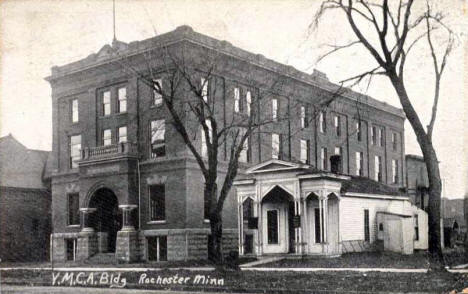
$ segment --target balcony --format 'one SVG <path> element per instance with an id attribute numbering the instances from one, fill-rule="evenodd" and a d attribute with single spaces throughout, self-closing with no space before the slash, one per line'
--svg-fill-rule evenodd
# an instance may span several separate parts
<path id="1" fill-rule="evenodd" d="M 110 145 L 94 147 L 88 147 L 81 150 L 81 161 L 96 160 L 115 158 L 122 157 L 137 157 L 138 154 L 137 145 L 133 143 L 126 142 Z"/>

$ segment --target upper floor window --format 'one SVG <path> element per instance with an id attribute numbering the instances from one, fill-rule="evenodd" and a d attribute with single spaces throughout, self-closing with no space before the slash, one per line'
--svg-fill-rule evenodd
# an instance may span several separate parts
<path id="1" fill-rule="evenodd" d="M 396 151 L 397 149 L 398 144 L 397 139 L 397 133 L 393 132 L 392 135 L 392 142 L 393 150 Z"/>
<path id="2" fill-rule="evenodd" d="M 123 87 L 118 89 L 118 112 L 121 113 L 128 111 L 127 110 L 127 92 L 125 87 Z"/>
<path id="3" fill-rule="evenodd" d="M 319 128 L 320 132 L 325 133 L 326 131 L 326 113 L 324 111 L 320 111 L 319 116 Z"/>
<path id="4" fill-rule="evenodd" d="M 301 139 L 300 142 L 300 160 L 302 163 L 309 164 L 310 162 L 310 141 Z"/>
<path id="5" fill-rule="evenodd" d="M 372 126 L 371 131 L 371 137 L 372 143 L 373 145 L 377 145 L 377 128 L 374 126 Z"/>
<path id="6" fill-rule="evenodd" d="M 120 143 L 127 142 L 127 127 L 125 126 L 123 126 L 118 128 L 118 142 Z"/>
<path id="7" fill-rule="evenodd" d="M 339 115 L 335 115 L 334 117 L 334 121 L 335 133 L 338 137 L 339 136 L 341 135 L 341 117 Z"/>
<path id="8" fill-rule="evenodd" d="M 163 101 L 162 90 L 162 80 L 160 79 L 154 79 L 153 82 L 153 96 L 152 105 L 157 106 L 158 106 L 162 105 Z"/>
<path id="9" fill-rule="evenodd" d="M 356 124 L 356 130 L 357 140 L 360 141 L 362 140 L 362 125 L 361 121 L 357 121 Z"/>
<path id="10" fill-rule="evenodd" d="M 247 115 L 249 115 L 250 117 L 251 111 L 251 106 L 252 100 L 251 93 L 252 92 L 248 91 L 246 93 L 246 105 Z"/>
<path id="11" fill-rule="evenodd" d="M 240 105 L 240 90 L 237 86 L 235 89 L 234 87 L 234 112 L 239 113 L 240 111 L 241 106 Z"/>
<path id="12" fill-rule="evenodd" d="M 382 163 L 381 156 L 375 156 L 375 180 L 379 182 L 383 181 L 382 180 Z"/>
<path id="13" fill-rule="evenodd" d="M 111 113 L 111 93 L 110 91 L 106 91 L 102 93 L 102 113 L 104 116 L 112 114 Z"/>
<path id="14" fill-rule="evenodd" d="M 301 128 L 307 128 L 309 125 L 308 110 L 306 106 L 301 106 L 300 110 Z"/>
<path id="15" fill-rule="evenodd" d="M 112 144 L 112 133 L 111 129 L 104 129 L 102 135 L 102 144 L 103 146 L 107 146 Z"/>
<path id="16" fill-rule="evenodd" d="M 78 225 L 80 224 L 79 205 L 79 193 L 71 193 L 67 195 L 68 197 L 67 202 L 68 200 L 68 225 Z"/>
<path id="17" fill-rule="evenodd" d="M 202 126 L 201 131 L 201 151 L 202 157 L 207 157 L 208 155 L 208 146 L 206 140 L 205 132 Z M 208 129 L 208 135 L 209 141 L 211 144 L 212 138 L 212 131 L 211 122 L 210 120 L 206 120 L 205 122 Z"/>
<path id="18" fill-rule="evenodd" d="M 162 157 L 166 155 L 165 140 L 165 119 L 161 120 L 151 121 L 150 128 L 150 137 L 151 141 L 150 146 L 150 156 L 151 158 Z"/>
<path id="19" fill-rule="evenodd" d="M 322 146 L 320 154 L 321 164 L 321 169 L 323 170 L 327 170 L 328 168 L 328 161 L 327 148 L 323 147 Z"/>
<path id="20" fill-rule="evenodd" d="M 278 100 L 276 99 L 272 99 L 272 120 L 275 121 L 277 120 L 278 116 Z"/>
<path id="21" fill-rule="evenodd" d="M 243 147 L 243 148 L 240 154 L 239 159 L 240 162 L 250 162 L 250 156 L 251 158 L 250 152 L 251 154 L 249 138 L 248 136 L 244 142 Z M 239 140 L 244 136 L 247 131 L 247 129 L 246 128 L 242 128 L 240 133 L 239 136 Z"/>
<path id="22" fill-rule="evenodd" d="M 149 200 L 150 221 L 164 221 L 165 219 L 165 185 L 152 185 L 150 186 L 149 187 L 149 194 L 150 202 Z"/>
<path id="23" fill-rule="evenodd" d="M 71 119 L 73 123 L 78 122 L 79 120 L 78 100 L 79 99 L 73 99 L 71 102 Z"/>
<path id="24" fill-rule="evenodd" d="M 383 128 L 379 128 L 379 142 L 381 143 L 379 143 L 382 148 L 385 144 L 385 135 L 384 130 Z"/>
<path id="25" fill-rule="evenodd" d="M 207 102 L 208 104 L 208 97 L 209 81 L 207 79 L 203 78 L 201 78 L 201 83 L 202 90 L 201 92 L 202 98 L 206 104 Z"/>
<path id="26" fill-rule="evenodd" d="M 275 159 L 281 159 L 281 135 L 279 134 L 273 133 L 272 136 L 272 158 Z"/>
<path id="27" fill-rule="evenodd" d="M 342 155 L 342 147 L 337 147 L 339 146 L 335 147 L 334 154 L 337 155 Z"/>
<path id="28" fill-rule="evenodd" d="M 361 176 L 363 176 L 363 152 L 356 152 L 356 175 Z"/>
<path id="29" fill-rule="evenodd" d="M 399 164 L 398 160 L 393 159 L 392 162 L 392 182 L 395 184 L 399 183 L 399 179 L 398 175 L 399 171 Z"/>
<path id="30" fill-rule="evenodd" d="M 70 136 L 70 159 L 69 164 L 70 168 L 77 168 L 78 166 L 77 160 L 79 160 L 81 156 L 80 157 L 81 143 L 81 135 L 76 135 L 74 136 Z"/>

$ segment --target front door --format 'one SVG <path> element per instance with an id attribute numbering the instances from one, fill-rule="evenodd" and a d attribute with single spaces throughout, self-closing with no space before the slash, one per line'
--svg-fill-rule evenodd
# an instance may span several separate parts
<path id="1" fill-rule="evenodd" d="M 323 223 L 323 208 L 322 211 L 322 215 L 320 213 L 320 209 L 312 205 L 309 205 L 307 213 L 308 215 L 309 238 L 308 242 L 309 246 L 309 253 L 316 254 L 323 252 L 323 248 L 322 244 L 323 234 L 322 232 L 324 227 Z M 322 217 L 322 221 L 321 222 L 321 217 Z"/>
<path id="2" fill-rule="evenodd" d="M 262 218 L 263 228 L 263 252 L 267 254 L 278 253 L 287 253 L 289 248 L 288 223 L 288 208 L 287 203 L 263 203 L 262 208 L 263 220 Z"/>

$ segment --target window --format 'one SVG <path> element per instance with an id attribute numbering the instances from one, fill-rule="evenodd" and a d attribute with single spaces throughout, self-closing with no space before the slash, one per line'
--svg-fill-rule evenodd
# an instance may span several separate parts
<path id="1" fill-rule="evenodd" d="M 334 154 L 336 155 L 340 155 L 341 157 L 342 153 L 342 147 L 335 147 Z"/>
<path id="2" fill-rule="evenodd" d="M 246 96 L 246 105 L 247 115 L 249 115 L 250 117 L 251 111 L 251 105 L 252 101 L 251 92 L 249 91 L 247 91 Z"/>
<path id="3" fill-rule="evenodd" d="M 272 158 L 275 159 L 281 159 L 281 137 L 279 134 L 273 133 L 272 136 Z"/>
<path id="4" fill-rule="evenodd" d="M 339 137 L 341 134 L 341 117 L 339 115 L 335 115 L 334 118 L 334 123 L 336 137 L 337 136 Z"/>
<path id="5" fill-rule="evenodd" d="M 385 135 L 384 130 L 383 128 L 379 128 L 379 138 L 380 146 L 383 147 L 385 143 L 384 142 L 385 138 L 384 133 Z"/>
<path id="6" fill-rule="evenodd" d="M 414 222 L 415 234 L 415 238 L 414 238 L 417 242 L 419 239 L 419 223 L 418 216 L 416 213 L 414 216 Z"/>
<path id="7" fill-rule="evenodd" d="M 201 78 L 201 84 L 202 90 L 201 95 L 202 93 L 202 98 L 206 104 L 207 102 L 208 104 L 208 90 L 209 82 L 205 78 Z"/>
<path id="8" fill-rule="evenodd" d="M 76 257 L 77 245 L 77 239 L 75 238 L 67 238 L 66 240 L 65 238 L 66 254 L 66 260 L 69 261 L 74 261 Z"/>
<path id="9" fill-rule="evenodd" d="M 127 95 L 126 88 L 124 87 L 118 89 L 118 112 L 121 113 L 126 112 L 127 110 Z"/>
<path id="10" fill-rule="evenodd" d="M 373 145 L 377 145 L 377 131 L 375 126 L 374 125 L 371 129 L 371 137 L 372 143 Z"/>
<path id="11" fill-rule="evenodd" d="M 272 120 L 275 121 L 277 120 L 278 116 L 278 100 L 276 99 L 272 99 Z"/>
<path id="12" fill-rule="evenodd" d="M 379 182 L 383 181 L 382 180 L 382 163 L 381 156 L 375 156 L 375 180 Z"/>
<path id="13" fill-rule="evenodd" d="M 392 140 L 393 150 L 396 151 L 397 149 L 397 133 L 392 133 Z"/>
<path id="14" fill-rule="evenodd" d="M 150 195 L 149 211 L 150 221 L 164 221 L 165 219 L 165 186 L 163 185 L 153 185 L 149 186 L 149 197 Z"/>
<path id="15" fill-rule="evenodd" d="M 323 234 L 322 233 L 324 230 L 324 218 L 323 207 L 322 209 L 316 208 L 314 208 L 314 223 L 315 239 L 315 243 L 322 243 L 323 239 L 322 236 Z"/>
<path id="16" fill-rule="evenodd" d="M 102 133 L 102 140 L 101 145 L 103 146 L 107 146 L 112 144 L 112 134 L 111 129 L 104 129 Z"/>
<path id="17" fill-rule="evenodd" d="M 151 158 L 153 158 L 162 157 L 166 155 L 165 140 L 165 120 L 158 120 L 154 121 L 151 121 L 150 128 L 150 139 L 151 137 L 150 154 Z"/>
<path id="18" fill-rule="evenodd" d="M 307 128 L 309 126 L 309 122 L 308 111 L 307 107 L 303 106 L 301 106 L 301 111 L 300 115 L 301 121 L 301 128 Z"/>
<path id="19" fill-rule="evenodd" d="M 147 238 L 148 250 L 147 254 L 149 262 L 150 261 L 167 261 L 167 236 L 152 236 Z"/>
<path id="20" fill-rule="evenodd" d="M 323 170 L 327 170 L 328 167 L 328 163 L 327 148 L 321 148 L 320 159 L 321 157 L 321 169 Z"/>
<path id="21" fill-rule="evenodd" d="M 300 142 L 300 160 L 302 163 L 309 164 L 310 160 L 309 156 L 310 152 L 310 145 L 309 140 L 305 140 L 301 139 Z"/>
<path id="22" fill-rule="evenodd" d="M 247 198 L 243 203 L 242 207 L 243 211 L 243 220 L 244 222 L 248 222 L 248 219 L 253 217 L 253 208 L 254 202 L 251 198 Z"/>
<path id="23" fill-rule="evenodd" d="M 267 236 L 268 244 L 279 244 L 278 232 L 279 226 L 279 217 L 278 210 L 267 210 Z"/>
<path id="24" fill-rule="evenodd" d="M 370 224 L 369 217 L 369 211 L 368 209 L 364 209 L 364 239 L 366 242 L 370 242 L 370 229 L 369 222 Z"/>
<path id="25" fill-rule="evenodd" d="M 111 93 L 110 91 L 106 91 L 102 93 L 102 113 L 105 117 L 106 116 L 111 114 Z"/>
<path id="26" fill-rule="evenodd" d="M 240 92 L 239 88 L 236 87 L 234 90 L 234 111 L 235 113 L 239 113 L 240 111 Z"/>
<path id="27" fill-rule="evenodd" d="M 80 224 L 79 205 L 79 193 L 70 193 L 72 194 L 68 194 L 68 225 L 78 225 Z"/>
<path id="28" fill-rule="evenodd" d="M 326 113 L 323 111 L 322 110 L 319 114 L 319 128 L 320 132 L 325 133 L 326 131 Z"/>
<path id="29" fill-rule="evenodd" d="M 156 79 L 154 80 L 153 81 L 153 96 L 152 105 L 157 106 L 158 106 L 162 105 L 163 101 L 162 92 L 162 80 L 160 79 Z M 154 89 L 155 88 L 157 89 Z"/>
<path id="30" fill-rule="evenodd" d="M 78 103 L 78 99 L 73 99 L 71 102 L 71 121 L 74 123 L 79 121 L 79 114 Z"/>
<path id="31" fill-rule="evenodd" d="M 392 182 L 395 184 L 399 182 L 398 175 L 399 168 L 398 165 L 398 160 L 393 159 L 392 162 Z"/>
<path id="32" fill-rule="evenodd" d="M 363 176 L 363 153 L 361 152 L 356 152 L 356 175 L 361 176 Z"/>
<path id="33" fill-rule="evenodd" d="M 121 143 L 127 142 L 127 127 L 125 126 L 123 126 L 118 128 L 118 142 Z"/>
<path id="34" fill-rule="evenodd" d="M 70 160 L 69 164 L 70 168 L 77 168 L 78 166 L 77 160 L 79 160 L 81 156 L 80 157 L 81 147 L 81 135 L 70 136 Z"/>
<path id="35" fill-rule="evenodd" d="M 206 142 L 205 133 L 203 127 L 201 129 L 201 153 L 203 157 L 207 157 L 208 155 L 208 150 Z M 209 140 L 211 144 L 212 137 L 212 133 L 211 122 L 210 120 L 206 120 L 205 122 L 208 128 L 209 132 Z"/>
<path id="36" fill-rule="evenodd" d="M 356 122 L 356 130 L 357 140 L 360 141 L 362 140 L 362 126 L 361 121 L 357 121 L 359 122 Z"/>
<path id="37" fill-rule="evenodd" d="M 243 145 L 243 149 L 240 154 L 239 159 L 240 162 L 250 162 L 250 146 L 249 137 L 247 137 Z M 240 138 L 239 140 L 244 136 L 248 129 L 242 128 L 240 134 L 239 133 Z"/>

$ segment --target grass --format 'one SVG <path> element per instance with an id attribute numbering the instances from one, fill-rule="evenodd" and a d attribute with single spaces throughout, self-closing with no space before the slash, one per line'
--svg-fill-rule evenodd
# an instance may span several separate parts
<path id="1" fill-rule="evenodd" d="M 194 272 L 181 270 L 175 271 L 164 270 L 156 272 L 148 272 L 142 273 L 128 272 L 121 273 L 121 277 L 127 279 L 125 288 L 136 289 L 172 290 L 177 291 L 189 290 L 194 291 L 216 291 L 220 292 L 227 291 L 242 293 L 260 292 L 267 293 L 299 293 L 328 292 L 332 291 L 340 293 L 361 292 L 369 293 L 382 292 L 426 292 L 447 293 L 453 290 L 460 291 L 468 287 L 468 276 L 459 274 L 439 274 L 431 273 L 427 274 L 387 273 L 371 272 L 367 273 L 345 272 L 319 272 L 309 273 L 287 272 L 214 271 L 206 272 L 202 271 Z M 52 274 L 47 270 L 15 270 L 2 272 L 2 284 L 31 285 L 51 286 Z M 218 279 L 223 279 L 223 285 L 195 285 L 190 283 L 183 285 L 142 284 L 138 282 L 143 273 L 149 277 L 171 277 L 176 274 L 180 277 L 189 277 L 193 278 L 197 275 L 203 275 Z M 101 285 L 101 287 L 109 287 L 109 285 Z"/>
<path id="2" fill-rule="evenodd" d="M 348 253 L 338 257 L 333 258 L 315 257 L 308 257 L 301 259 L 286 259 L 263 265 L 266 267 L 294 267 L 317 268 L 399 268 L 403 269 L 428 268 L 428 263 L 427 254 L 424 252 L 417 252 L 411 255 L 404 255 L 388 252 L 364 252 L 360 253 Z"/>

